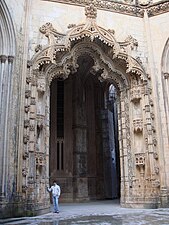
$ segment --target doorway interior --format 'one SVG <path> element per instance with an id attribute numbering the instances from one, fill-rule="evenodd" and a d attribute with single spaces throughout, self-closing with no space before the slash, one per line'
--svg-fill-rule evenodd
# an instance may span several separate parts
<path id="1" fill-rule="evenodd" d="M 82 54 L 77 61 L 79 67 L 76 73 L 71 73 L 66 80 L 58 79 L 54 79 L 51 84 L 50 91 L 50 166 L 49 170 L 50 176 L 50 184 L 53 180 L 57 180 L 62 189 L 61 202 L 83 201 L 102 199 L 115 199 L 120 198 L 120 161 L 118 141 L 118 115 L 117 111 L 118 91 L 116 87 L 112 82 L 107 80 L 100 82 L 99 77 L 101 71 L 93 76 L 92 69 L 94 63 L 93 59 L 87 54 Z"/>

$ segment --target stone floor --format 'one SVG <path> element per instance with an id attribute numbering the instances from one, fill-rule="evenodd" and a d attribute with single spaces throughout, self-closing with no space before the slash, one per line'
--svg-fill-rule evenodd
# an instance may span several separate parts
<path id="1" fill-rule="evenodd" d="M 161 209 L 163 208 L 157 209 L 131 209 L 121 208 L 118 201 L 112 200 L 113 201 L 101 201 L 85 203 L 64 204 L 60 204 L 60 213 L 56 214 L 52 212 L 44 215 L 29 218 L 27 217 L 15 219 L 17 218 L 2 220 L 0 220 L 0 224 L 13 225 L 73 225 L 87 225 L 85 224 L 92 225 L 169 225 L 169 208 Z"/>

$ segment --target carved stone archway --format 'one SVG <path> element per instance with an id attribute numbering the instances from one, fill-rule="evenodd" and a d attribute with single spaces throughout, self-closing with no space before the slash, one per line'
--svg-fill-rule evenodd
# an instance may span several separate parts
<path id="1" fill-rule="evenodd" d="M 49 116 L 50 110 L 49 106 L 50 88 L 51 81 L 55 78 L 66 79 L 70 74 L 74 74 L 78 69 L 78 58 L 84 54 L 89 56 L 93 59 L 94 64 L 90 71 L 93 76 L 98 76 L 101 82 L 107 80 L 113 83 L 116 87 L 119 95 L 118 110 L 119 138 L 121 173 L 121 205 L 128 207 L 157 207 L 159 202 L 159 191 L 160 187 L 158 163 L 158 155 L 156 151 L 156 135 L 154 125 L 153 103 L 151 97 L 151 89 L 149 80 L 140 62 L 131 56 L 131 51 L 139 45 L 136 40 L 130 36 L 123 42 L 117 42 L 114 36 L 114 30 L 106 30 L 96 24 L 96 20 L 97 12 L 96 8 L 91 5 L 86 7 L 86 23 L 79 25 L 71 25 L 67 34 L 61 34 L 53 28 L 52 24 L 48 23 L 41 27 L 40 30 L 48 39 L 48 46 L 44 48 L 41 46 L 37 46 L 37 52 L 31 62 L 28 62 L 28 70 L 25 97 L 25 110 L 24 141 L 23 164 L 29 165 L 27 173 L 23 173 L 23 196 L 27 196 L 30 204 L 36 203 L 37 209 L 48 207 L 48 203 L 45 186 L 49 181 L 49 171 L 48 167 L 49 157 Z M 37 194 L 35 195 L 35 189 Z"/>

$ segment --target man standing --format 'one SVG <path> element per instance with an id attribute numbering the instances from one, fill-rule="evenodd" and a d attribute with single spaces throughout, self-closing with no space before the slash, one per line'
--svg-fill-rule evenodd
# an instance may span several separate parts
<path id="1" fill-rule="evenodd" d="M 58 200 L 61 192 L 60 187 L 61 186 L 57 185 L 56 181 L 54 181 L 52 186 L 50 187 L 52 188 L 47 187 L 47 190 L 50 192 L 52 192 L 52 198 L 53 202 L 54 210 L 55 213 L 59 213 L 59 211 Z"/>

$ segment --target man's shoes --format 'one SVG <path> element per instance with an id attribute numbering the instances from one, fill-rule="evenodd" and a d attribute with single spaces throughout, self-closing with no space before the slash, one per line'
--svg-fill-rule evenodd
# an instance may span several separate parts
<path id="1" fill-rule="evenodd" d="M 59 211 L 55 211 L 54 213 L 59 213 Z"/>

